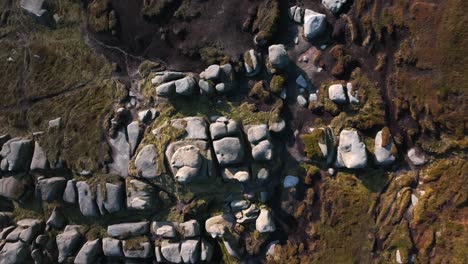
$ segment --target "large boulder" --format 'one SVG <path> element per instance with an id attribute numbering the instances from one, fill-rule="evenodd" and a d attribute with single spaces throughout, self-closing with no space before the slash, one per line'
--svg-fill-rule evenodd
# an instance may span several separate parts
<path id="1" fill-rule="evenodd" d="M 33 241 L 41 232 L 43 229 L 43 223 L 41 220 L 33 219 L 23 219 L 17 222 L 18 227 L 22 229 L 21 233 L 19 235 L 19 239 L 24 242 L 29 243 Z"/>
<path id="2" fill-rule="evenodd" d="M 154 250 L 152 247 L 150 242 L 146 240 L 142 241 L 133 242 L 132 244 L 137 244 L 135 245 L 130 245 L 130 244 L 129 240 L 124 240 L 123 243 L 123 252 L 125 257 L 128 258 L 136 258 L 140 259 L 152 257 Z M 133 238 L 137 240 L 140 238 Z"/>
<path id="3" fill-rule="evenodd" d="M 8 199 L 14 200 L 18 200 L 22 198 L 26 193 L 27 192 L 30 185 L 30 179 L 28 175 L 23 174 L 19 174 L 17 175 L 16 175 L 0 178 L 0 196 L 2 196 Z"/>
<path id="4" fill-rule="evenodd" d="M 221 174 L 223 179 L 230 180 L 235 180 L 239 182 L 245 182 L 249 180 L 250 178 L 250 174 L 248 168 L 244 167 L 226 167 L 221 170 Z"/>
<path id="5" fill-rule="evenodd" d="M 97 217 L 101 214 L 99 214 L 99 210 L 95 200 L 95 195 L 92 191 L 90 187 L 87 183 L 83 181 L 79 181 L 78 183 L 77 181 L 78 198 L 79 206 L 81 212 L 84 216 L 91 217 Z"/>
<path id="6" fill-rule="evenodd" d="M 103 238 L 102 243 L 103 252 L 106 257 L 122 257 L 123 255 L 122 247 L 122 243 L 120 240 L 113 238 L 105 237 L 107 238 Z"/>
<path id="7" fill-rule="evenodd" d="M 318 13 L 308 9 L 306 9 L 304 15 L 304 36 L 309 40 L 311 40 L 321 35 L 324 31 L 326 27 L 326 16 L 323 14 Z"/>
<path id="8" fill-rule="evenodd" d="M 184 118 L 171 120 L 171 125 L 176 128 L 185 130 L 185 134 L 182 137 L 182 139 L 205 140 L 209 139 L 207 132 L 207 124 L 204 118 L 200 117 L 186 117 Z"/>
<path id="9" fill-rule="evenodd" d="M 271 45 L 268 50 L 269 54 L 269 63 L 273 68 L 278 69 L 283 69 L 287 67 L 289 63 L 289 57 L 284 45 L 280 44 L 276 44 L 278 45 Z"/>
<path id="10" fill-rule="evenodd" d="M 61 199 L 67 183 L 67 181 L 65 178 L 61 177 L 53 177 L 49 178 L 43 178 L 39 179 L 37 185 L 37 189 L 39 193 L 42 200 L 43 201 L 50 202 Z"/>
<path id="11" fill-rule="evenodd" d="M 177 236 L 176 223 L 170 222 L 153 222 L 151 225 L 151 229 L 154 234 L 159 237 L 168 238 L 174 238 Z"/>
<path id="12" fill-rule="evenodd" d="M 178 182 L 183 183 L 188 183 L 195 179 L 199 175 L 203 162 L 199 149 L 192 145 L 188 145 L 180 148 L 176 150 L 172 157 L 170 161 L 170 165 L 175 177 Z"/>
<path id="13" fill-rule="evenodd" d="M 110 171 L 114 173 L 123 177 L 128 176 L 128 166 L 130 158 L 130 145 L 126 138 L 126 134 L 125 129 L 120 129 L 117 133 L 115 137 L 109 139 L 109 143 L 112 150 L 112 155 L 113 163 L 109 164 Z"/>
<path id="14" fill-rule="evenodd" d="M 221 70 L 220 66 L 216 64 L 212 64 L 214 65 L 211 65 L 201 73 L 200 72 L 200 76 L 202 79 L 209 80 L 217 80 L 220 78 Z"/>
<path id="15" fill-rule="evenodd" d="M 61 211 L 56 208 L 55 207 L 51 214 L 46 223 L 47 226 L 50 227 L 57 229 L 61 229 L 65 224 L 66 219 L 65 218 Z"/>
<path id="16" fill-rule="evenodd" d="M 156 92 L 158 96 L 165 97 L 170 97 L 174 94 L 175 90 L 175 81 L 171 81 L 160 85 L 156 87 Z"/>
<path id="17" fill-rule="evenodd" d="M 75 264 L 94 264 L 98 258 L 102 253 L 101 239 L 94 239 L 96 240 L 88 241 L 85 243 L 77 254 L 74 261 Z"/>
<path id="18" fill-rule="evenodd" d="M 273 232 L 276 230 L 276 227 L 271 213 L 269 209 L 263 208 L 262 208 L 259 215 L 256 220 L 256 230 L 260 232 L 260 233 Z"/>
<path id="19" fill-rule="evenodd" d="M 38 141 L 35 141 L 35 145 L 31 163 L 30 168 L 31 170 L 42 169 L 47 169 L 49 165 L 45 151 L 43 150 Z"/>
<path id="20" fill-rule="evenodd" d="M 289 16 L 294 22 L 299 23 L 303 23 L 304 15 L 304 9 L 300 7 L 296 6 L 293 6 L 289 8 L 288 13 Z"/>
<path id="21" fill-rule="evenodd" d="M 210 129 L 211 137 L 214 140 L 222 138 L 228 136 L 235 136 L 239 135 L 240 131 L 240 127 L 238 123 L 234 120 L 232 119 L 228 119 L 225 117 L 218 117 L 215 122 L 210 125 Z"/>
<path id="22" fill-rule="evenodd" d="M 184 263 L 195 263 L 199 260 L 200 254 L 200 242 L 201 241 L 192 239 L 190 240 L 186 240 L 181 242 L 180 250 L 180 254 L 182 259 Z"/>
<path id="23" fill-rule="evenodd" d="M 200 235 L 200 228 L 199 223 L 195 220 L 190 220 L 179 224 L 179 227 L 182 235 L 186 238 L 190 238 L 195 237 Z"/>
<path id="24" fill-rule="evenodd" d="M 195 90 L 196 86 L 196 79 L 191 76 L 189 76 L 175 81 L 175 92 L 180 95 L 189 96 L 193 94 Z"/>
<path id="25" fill-rule="evenodd" d="M 0 252 L 0 264 L 21 264 L 26 263 L 27 257 L 29 252 L 29 248 L 27 244 L 21 241 L 17 241 L 19 242 L 9 243 L 9 242 L 4 244 L 3 247 Z"/>
<path id="26" fill-rule="evenodd" d="M 337 167 L 345 167 L 349 169 L 353 169 L 362 168 L 366 166 L 367 162 L 367 156 L 365 144 L 361 140 L 357 131 L 355 130 L 342 130 L 340 133 L 336 164 Z"/>
<path id="27" fill-rule="evenodd" d="M 183 159 L 183 151 L 178 149 L 190 148 L 195 147 L 199 155 L 200 161 L 202 163 L 188 166 L 184 166 L 181 168 L 193 169 L 197 169 L 192 171 L 194 177 L 188 180 L 190 181 L 193 179 L 206 179 L 214 174 L 212 153 L 211 146 L 208 141 L 202 140 L 183 140 L 181 141 L 173 142 L 166 148 L 165 155 L 167 159 L 170 163 L 173 175 L 177 175 L 179 173 L 185 173 L 184 171 L 180 171 L 179 165 L 188 163 Z M 172 161 L 174 161 L 175 167 L 172 167 Z M 178 152 L 177 157 L 174 153 Z"/>
<path id="28" fill-rule="evenodd" d="M 329 87 L 328 91 L 329 99 L 335 103 L 340 104 L 346 103 L 347 101 L 345 90 L 342 84 L 335 84 L 330 86 Z"/>
<path id="29" fill-rule="evenodd" d="M 67 202 L 68 203 L 76 203 L 78 197 L 76 185 L 76 180 L 72 179 L 73 180 L 68 180 L 62 197 L 63 201 Z"/>
<path id="30" fill-rule="evenodd" d="M 242 143 L 240 139 L 236 137 L 227 137 L 214 141 L 213 144 L 214 150 L 218 161 L 220 165 L 227 165 L 239 163 L 243 161 L 244 155 L 244 148 Z"/>
<path id="31" fill-rule="evenodd" d="M 231 232 L 234 226 L 236 221 L 232 214 L 221 214 L 223 215 L 218 215 L 210 218 L 206 220 L 205 225 L 206 232 L 207 232 L 214 238 L 219 237 L 223 237 L 226 232 Z"/>
<path id="32" fill-rule="evenodd" d="M 152 209 L 156 206 L 156 202 L 155 195 L 153 187 L 149 185 L 144 182 L 134 179 L 127 178 L 126 182 L 126 186 L 127 206 L 129 209 L 142 210 Z"/>
<path id="33" fill-rule="evenodd" d="M 75 229 L 71 229 L 69 230 L 64 232 L 56 236 L 56 241 L 59 255 L 58 256 L 58 262 L 60 263 L 64 262 L 67 258 L 68 257 L 76 253 L 76 252 L 81 244 L 82 236 L 80 232 L 79 232 Z"/>
<path id="34" fill-rule="evenodd" d="M 32 140 L 18 138 L 14 138 L 7 141 L 3 146 L 0 152 L 0 158 L 1 160 L 0 165 L 0 169 L 6 171 L 26 171 L 30 169 L 30 164 L 32 159 L 33 151 L 33 144 Z"/>
<path id="35" fill-rule="evenodd" d="M 214 248 L 213 245 L 204 239 L 202 239 L 201 242 L 201 250 L 200 259 L 201 261 L 210 262 L 214 252 Z"/>
<path id="36" fill-rule="evenodd" d="M 123 184 L 105 183 L 105 186 L 98 184 L 97 188 L 96 199 L 97 204 L 102 215 L 109 213 L 115 213 L 124 209 L 124 200 L 125 192 Z M 102 189 L 105 188 L 105 190 Z"/>
<path id="37" fill-rule="evenodd" d="M 322 4 L 333 13 L 336 14 L 338 14 L 342 7 L 347 1 L 348 0 L 322 0 Z"/>
<path id="38" fill-rule="evenodd" d="M 153 179 L 159 175 L 158 172 L 158 168 L 159 164 L 158 164 L 156 147 L 154 145 L 150 144 L 145 146 L 139 151 L 139 152 L 136 157 L 135 162 L 135 166 L 141 176 L 148 179 Z"/>
<path id="39" fill-rule="evenodd" d="M 249 142 L 253 144 L 257 144 L 261 141 L 267 139 L 269 135 L 267 125 L 263 124 L 262 125 L 258 125 L 252 126 L 248 129 L 247 135 Z"/>
<path id="40" fill-rule="evenodd" d="M 252 157 L 257 161 L 268 161 L 272 160 L 273 156 L 273 144 L 268 140 L 263 140 L 252 148 Z"/>
<path id="41" fill-rule="evenodd" d="M 253 49 L 250 50 L 244 53 L 244 66 L 246 73 L 246 75 L 250 77 L 258 74 L 261 68 L 261 64 L 259 60 L 259 58 L 256 53 Z"/>
<path id="42" fill-rule="evenodd" d="M 129 142 L 130 152 L 130 156 L 133 156 L 136 150 L 141 139 L 141 138 L 143 131 L 138 121 L 133 121 L 127 126 L 128 144 Z M 150 113 L 152 112 L 148 110 L 149 114 Z"/>
<path id="43" fill-rule="evenodd" d="M 387 131 L 385 131 L 384 135 L 389 138 L 383 138 L 382 136 L 384 131 L 380 131 L 376 134 L 374 148 L 375 162 L 380 165 L 386 165 L 390 164 L 394 162 L 396 158 L 394 154 L 396 148 L 392 138 L 391 137 L 388 133 L 388 129 L 386 128 Z M 385 139 L 385 143 L 384 141 L 383 139 Z"/>
<path id="44" fill-rule="evenodd" d="M 149 233 L 149 222 L 138 222 L 134 223 L 128 223 L 116 224 L 108 226 L 107 231 L 107 233 L 109 236 L 122 238 L 123 239 L 135 236 L 145 235 L 145 234 Z"/>
<path id="45" fill-rule="evenodd" d="M 173 243 L 166 240 L 164 240 L 161 245 L 161 253 L 164 259 L 168 261 L 170 263 L 181 263 L 182 259 L 180 253 L 180 244 L 178 243 Z"/>

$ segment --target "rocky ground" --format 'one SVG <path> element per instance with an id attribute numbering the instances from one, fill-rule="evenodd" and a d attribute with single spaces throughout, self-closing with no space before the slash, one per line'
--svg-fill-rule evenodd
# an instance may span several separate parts
<path id="1" fill-rule="evenodd" d="M 425 1 L 345 0 L 280 1 L 276 0 L 88 0 L 4 0 L 0 2 L 0 79 L 3 95 L 0 106 L 0 263 L 379 263 L 468 263 L 467 115 L 468 47 L 466 6 L 462 0 Z"/>

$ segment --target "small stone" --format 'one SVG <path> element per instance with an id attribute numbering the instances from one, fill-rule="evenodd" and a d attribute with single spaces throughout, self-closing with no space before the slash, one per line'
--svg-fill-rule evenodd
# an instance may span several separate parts
<path id="1" fill-rule="evenodd" d="M 78 198 L 79 206 L 81 212 L 84 216 L 91 217 L 96 217 L 100 216 L 98 207 L 96 203 L 94 195 L 90 187 L 87 183 L 83 181 L 79 181 L 78 183 L 77 181 Z"/>
<path id="2" fill-rule="evenodd" d="M 56 208 L 55 207 L 51 215 L 45 224 L 53 228 L 60 229 L 64 226 L 65 222 L 65 219 L 62 213 Z"/>
<path id="3" fill-rule="evenodd" d="M 180 255 L 184 263 L 197 263 L 198 260 L 200 255 L 200 241 L 198 240 L 186 240 L 181 243 L 180 250 Z"/>
<path id="4" fill-rule="evenodd" d="M 302 95 L 298 95 L 296 100 L 298 105 L 302 107 L 305 107 L 307 105 L 307 101 L 305 97 Z"/>
<path id="5" fill-rule="evenodd" d="M 283 69 L 288 66 L 289 62 L 289 57 L 284 45 L 280 44 L 276 45 L 271 45 L 268 50 L 269 52 L 269 61 L 272 67 L 278 69 Z"/>
<path id="6" fill-rule="evenodd" d="M 77 193 L 76 184 L 76 180 L 72 179 L 73 180 L 68 180 L 64 191 L 62 199 L 66 202 L 69 203 L 76 203 L 78 197 Z"/>
<path id="7" fill-rule="evenodd" d="M 123 255 L 122 248 L 122 244 L 120 240 L 112 238 L 106 237 L 107 238 L 103 238 L 103 252 L 106 257 L 122 257 Z"/>
<path id="8" fill-rule="evenodd" d="M 178 243 L 172 243 L 166 240 L 162 242 L 161 247 L 161 253 L 164 259 L 171 263 L 181 263 L 182 259 L 180 253 L 180 244 Z"/>
<path id="9" fill-rule="evenodd" d="M 175 81 L 175 89 L 176 93 L 181 95 L 188 96 L 193 94 L 196 86 L 196 81 L 193 77 L 189 76 Z"/>
<path id="10" fill-rule="evenodd" d="M 190 220 L 183 223 L 180 223 L 179 226 L 181 230 L 181 232 L 185 238 L 190 238 L 195 237 L 200 235 L 200 227 L 197 221 L 195 220 Z"/>
<path id="11" fill-rule="evenodd" d="M 51 178 L 45 178 L 38 181 L 37 188 L 40 193 L 42 201 L 52 202 L 52 201 L 60 199 L 63 195 L 63 190 L 64 192 L 67 182 L 66 178 L 60 177 L 53 177 Z"/>
<path id="12" fill-rule="evenodd" d="M 295 187 L 299 182 L 299 178 L 295 176 L 287 175 L 289 176 L 286 176 L 283 182 L 283 186 L 284 188 L 288 188 Z"/>
<path id="13" fill-rule="evenodd" d="M 134 236 L 145 235 L 145 234 L 149 233 L 149 222 L 137 222 L 135 223 L 128 223 L 116 224 L 108 226 L 107 230 L 107 234 L 112 237 L 118 237 L 123 239 L 128 238 Z"/>
<path id="14" fill-rule="evenodd" d="M 412 164 L 418 166 L 422 165 L 426 163 L 426 158 L 424 154 L 424 153 L 413 147 L 407 153 L 407 155 Z"/>
<path id="15" fill-rule="evenodd" d="M 212 95 L 214 93 L 215 89 L 213 85 L 209 82 L 205 80 L 201 79 L 200 79 L 198 84 L 200 89 L 200 93 L 203 95 Z"/>
<path id="16" fill-rule="evenodd" d="M 206 80 L 215 80 L 219 78 L 220 76 L 221 69 L 219 65 L 215 64 L 212 65 L 211 65 L 203 72 L 203 76 L 202 78 Z"/>
<path id="17" fill-rule="evenodd" d="M 249 180 L 250 176 L 249 172 L 248 172 L 247 168 L 243 167 L 226 167 L 228 168 L 224 168 L 221 172 L 223 179 L 230 180 L 235 180 L 239 182 L 245 182 Z"/>
<path id="18" fill-rule="evenodd" d="M 349 169 L 353 169 L 362 168 L 366 166 L 367 162 L 367 157 L 365 144 L 361 140 L 356 130 L 342 130 L 340 133 L 336 164 L 337 167 L 345 167 Z"/>
<path id="19" fill-rule="evenodd" d="M 214 141 L 213 144 L 214 150 L 218 161 L 220 165 L 225 165 L 234 164 L 238 163 L 242 161 L 244 157 L 244 149 L 242 144 L 239 138 L 231 137 L 226 137 L 219 140 Z"/>
<path id="20" fill-rule="evenodd" d="M 247 134 L 249 142 L 253 144 L 256 144 L 263 140 L 267 139 L 269 135 L 268 134 L 268 130 L 267 125 L 263 124 L 262 125 L 258 125 L 250 127 L 248 130 Z"/>
<path id="21" fill-rule="evenodd" d="M 97 240 L 88 241 L 85 243 L 77 254 L 74 261 L 75 264 L 89 264 L 94 263 L 102 252 L 101 240 L 99 239 L 95 239 Z"/>
<path id="22" fill-rule="evenodd" d="M 273 159 L 273 144 L 268 140 L 263 140 L 252 148 L 252 157 L 257 161 L 269 161 Z"/>
<path id="23" fill-rule="evenodd" d="M 261 233 L 274 232 L 276 229 L 276 227 L 272 217 L 272 215 L 269 209 L 262 208 L 258 217 L 256 221 L 256 230 L 260 232 Z"/>
<path id="24" fill-rule="evenodd" d="M 336 14 L 338 14 L 342 7 L 346 2 L 348 0 L 322 0 L 322 4 L 333 13 Z"/>
<path id="25" fill-rule="evenodd" d="M 48 162 L 45 151 L 42 148 L 36 140 L 32 159 L 30 167 L 31 170 L 41 169 L 41 170 L 49 168 L 48 167 Z"/>
<path id="26" fill-rule="evenodd" d="M 65 232 L 58 235 L 57 235 L 56 239 L 59 256 L 58 257 L 58 262 L 61 263 L 65 261 L 67 257 L 73 255 L 78 250 L 82 236 L 77 230 L 73 230 L 65 231 Z"/>
<path id="27" fill-rule="evenodd" d="M 59 129 L 61 126 L 61 119 L 59 116 L 58 118 L 50 120 L 49 122 L 48 120 L 48 130 L 55 129 Z"/>
<path id="28" fill-rule="evenodd" d="M 329 87 L 328 92 L 330 100 L 331 100 L 335 103 L 337 103 L 342 104 L 347 102 L 347 101 L 343 85 L 339 84 L 334 84 Z"/>
<path id="29" fill-rule="evenodd" d="M 308 9 L 306 9 L 304 15 L 304 35 L 308 40 L 312 40 L 317 37 L 321 35 L 324 31 L 326 27 L 326 16 L 323 14 L 318 13 Z"/>

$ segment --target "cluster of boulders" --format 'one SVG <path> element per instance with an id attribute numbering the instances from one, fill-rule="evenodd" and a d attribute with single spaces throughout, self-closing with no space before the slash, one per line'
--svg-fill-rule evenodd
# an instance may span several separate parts
<path id="1" fill-rule="evenodd" d="M 341 104 L 352 103 L 354 104 L 359 103 L 356 92 L 353 89 L 352 83 L 347 82 L 346 86 L 345 86 L 341 84 L 334 84 L 328 87 L 328 96 L 331 101 L 337 104 Z"/>
<path id="2" fill-rule="evenodd" d="M 197 94 L 207 95 L 212 95 L 216 93 L 221 94 L 226 93 L 232 89 L 234 80 L 234 70 L 231 64 L 217 65 L 219 64 L 213 64 L 208 67 L 202 72 L 198 76 L 193 73 L 187 73 L 171 71 L 156 72 L 151 80 L 152 85 L 156 87 L 156 93 L 158 97 L 171 98 L 175 96 L 191 96 Z M 252 74 L 256 74 L 258 71 L 259 62 L 254 53 L 252 53 L 253 57 L 251 61 L 252 62 L 250 70 Z"/>
<path id="3" fill-rule="evenodd" d="M 323 34 L 326 28 L 327 23 L 326 16 L 323 14 L 318 13 L 309 9 L 305 9 L 298 6 L 294 6 L 289 9 L 289 15 L 292 20 L 303 25 L 303 29 L 304 37 L 309 41 L 314 39 L 318 37 Z"/>
<path id="4" fill-rule="evenodd" d="M 335 167 L 340 168 L 355 169 L 364 168 L 368 162 L 368 151 L 358 131 L 354 129 L 342 129 L 338 138 L 338 145 L 336 149 L 336 154 Z M 385 128 L 376 134 L 374 141 L 374 151 L 373 155 L 375 164 L 380 165 L 389 165 L 395 162 L 397 153 L 396 146 L 387 128 Z M 317 139 L 313 138 L 318 142 L 308 142 L 308 144 L 316 144 L 322 155 L 320 155 L 327 164 L 331 164 L 335 156 L 335 146 L 334 137 L 332 129 L 328 127 L 316 128 L 311 129 L 311 133 L 318 133 Z M 382 137 L 384 133 L 385 138 Z"/>

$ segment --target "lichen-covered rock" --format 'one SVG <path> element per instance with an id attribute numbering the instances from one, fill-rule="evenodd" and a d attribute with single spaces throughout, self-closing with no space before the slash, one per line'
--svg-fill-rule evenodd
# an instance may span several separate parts
<path id="1" fill-rule="evenodd" d="M 96 240 L 88 241 L 85 243 L 77 254 L 74 261 L 75 264 L 91 264 L 95 263 L 98 257 L 102 254 L 102 250 L 101 239 L 94 239 Z"/>
<path id="2" fill-rule="evenodd" d="M 258 74 L 261 68 L 261 65 L 258 57 L 256 53 L 256 52 L 252 49 L 244 53 L 244 66 L 246 73 L 246 75 L 250 77 Z"/>
<path id="3" fill-rule="evenodd" d="M 139 152 L 136 157 L 135 162 L 135 166 L 143 178 L 152 179 L 158 176 L 158 171 L 157 154 L 156 149 L 154 145 L 150 144 L 143 147 Z"/>
<path id="4" fill-rule="evenodd" d="M 78 198 L 79 206 L 81 212 L 84 216 L 91 217 L 97 217 L 101 214 L 99 214 L 99 210 L 95 200 L 95 194 L 92 193 L 92 191 L 90 187 L 87 183 L 83 181 L 79 181 L 78 183 L 77 181 Z"/>
<path id="5" fill-rule="evenodd" d="M 105 187 L 99 184 L 97 185 L 96 198 L 96 202 L 102 215 L 109 213 L 115 213 L 123 209 L 124 209 L 124 200 L 125 192 L 123 184 L 105 183 Z M 105 188 L 105 192 L 101 189 Z"/>
<path id="6" fill-rule="evenodd" d="M 361 140 L 359 136 L 357 131 L 353 130 L 342 130 L 340 133 L 336 164 L 337 167 L 345 167 L 349 169 L 353 169 L 362 168 L 366 166 L 367 162 L 367 156 L 365 144 Z"/>
<path id="7" fill-rule="evenodd" d="M 50 178 L 43 178 L 38 180 L 37 188 L 40 194 L 42 201 L 51 202 L 55 200 L 59 200 L 63 195 L 67 182 L 66 178 L 60 177 L 52 177 Z"/>
<path id="8" fill-rule="evenodd" d="M 182 235 L 186 238 L 192 238 L 200 235 L 200 228 L 199 223 L 195 220 L 190 220 L 179 224 L 179 227 Z"/>
<path id="9" fill-rule="evenodd" d="M 135 236 L 145 235 L 145 234 L 149 233 L 149 222 L 138 222 L 134 223 L 128 223 L 116 224 L 108 226 L 107 231 L 107 233 L 109 236 L 122 238 L 123 239 Z"/>
<path id="10" fill-rule="evenodd" d="M 189 177 L 188 181 L 184 181 L 184 183 L 188 183 L 193 180 L 202 179 L 206 179 L 214 174 L 213 163 L 213 159 L 212 154 L 211 147 L 208 141 L 200 140 L 183 140 L 181 141 L 173 142 L 166 148 L 165 155 L 170 164 L 173 175 L 178 176 L 182 176 L 184 172 L 186 175 L 190 174 L 194 177 Z M 186 152 L 197 152 L 198 158 L 197 157 L 194 164 L 189 166 L 183 164 L 188 164 L 182 154 L 185 153 L 181 150 L 188 148 L 190 149 L 194 146 L 195 150 L 191 150 Z M 180 170 L 180 169 L 185 167 L 187 169 L 186 171 Z M 173 167 L 172 161 L 175 162 Z M 176 152 L 179 154 L 176 156 Z M 185 165 L 181 167 L 180 165 Z"/>
<path id="11" fill-rule="evenodd" d="M 304 13 L 304 36 L 309 40 L 311 40 L 321 35 L 324 31 L 326 27 L 326 16 L 323 14 L 318 13 L 308 9 L 306 9 Z"/>
<path id="12" fill-rule="evenodd" d="M 32 157 L 33 153 L 33 144 L 32 140 L 18 138 L 14 138 L 7 141 L 3 146 L 0 152 L 0 156 L 1 160 L 0 165 L 0 169 L 6 171 L 25 171 L 29 170 Z"/>
<path id="13" fill-rule="evenodd" d="M 151 257 L 153 254 L 153 250 L 150 242 L 146 241 L 140 242 L 136 242 L 139 244 L 135 247 L 129 247 L 128 242 L 129 244 L 128 240 L 125 240 L 121 243 L 123 243 L 123 251 L 124 255 L 126 258 L 135 259 L 143 259 Z"/>
<path id="14" fill-rule="evenodd" d="M 127 178 L 126 185 L 127 207 L 131 209 L 140 210 L 153 209 L 156 205 L 156 201 L 154 191 L 152 187 L 144 182 L 135 179 L 131 179 Z"/>
<path id="15" fill-rule="evenodd" d="M 204 118 L 195 116 L 193 117 L 186 117 L 181 119 L 177 119 L 171 120 L 171 125 L 176 128 L 180 129 L 184 129 L 186 133 L 182 135 L 182 139 L 204 140 L 208 140 L 209 138 L 207 132 L 207 124 Z"/>
<path id="16" fill-rule="evenodd" d="M 244 148 L 239 138 L 233 137 L 227 137 L 214 141 L 213 144 L 214 150 L 218 161 L 220 165 L 227 165 L 234 164 L 238 163 L 242 161 L 244 157 Z"/>
<path id="17" fill-rule="evenodd" d="M 276 69 L 283 69 L 287 67 L 289 63 L 289 57 L 284 45 L 280 44 L 276 44 L 278 45 L 271 45 L 268 50 L 269 54 L 269 62 L 272 67 Z"/>
<path id="18" fill-rule="evenodd" d="M 276 227 L 271 213 L 269 209 L 263 208 L 262 208 L 259 215 L 256 220 L 256 230 L 260 232 L 260 233 L 273 232 L 276 230 Z"/>
<path id="19" fill-rule="evenodd" d="M 72 255 L 75 254 L 81 244 L 82 236 L 77 230 L 73 229 L 66 231 L 56 236 L 56 241 L 59 255 L 58 256 L 58 262 L 61 263 L 65 261 L 67 257 Z"/>

